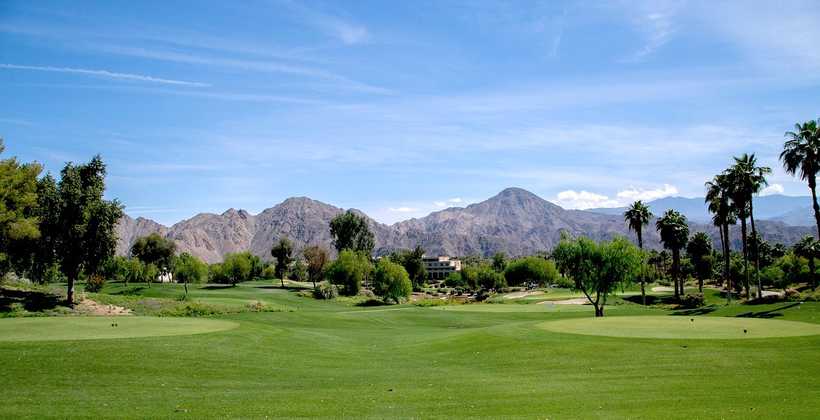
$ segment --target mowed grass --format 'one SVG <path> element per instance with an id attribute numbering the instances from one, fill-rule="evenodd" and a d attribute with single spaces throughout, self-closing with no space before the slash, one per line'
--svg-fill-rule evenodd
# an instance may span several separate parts
<path id="1" fill-rule="evenodd" d="M 237 323 L 225 320 L 188 318 L 126 317 L 32 317 L 30 318 L 12 318 L 0 320 L 0 341 L 39 341 L 108 339 L 142 337 L 183 335 L 209 333 L 238 327 Z"/>
<path id="2" fill-rule="evenodd" d="M 546 322 L 539 326 L 551 332 L 618 337 L 708 339 L 745 339 L 800 336 L 820 335 L 820 325 L 802 322 L 751 318 L 708 317 L 702 316 L 688 317 L 684 316 L 627 316 L 621 317 L 570 319 Z"/>
<path id="3" fill-rule="evenodd" d="M 297 296 L 296 292 L 252 283 L 231 288 L 195 289 L 192 298 L 206 303 L 211 299 L 256 300 L 293 309 L 279 312 L 241 313 L 217 317 L 239 324 L 237 328 L 204 334 L 113 339 L 14 342 L 0 341 L 0 363 L 3 367 L 4 389 L 0 396 L 0 417 L 29 418 L 60 417 L 202 418 L 231 417 L 468 418 L 815 418 L 820 409 L 820 390 L 815 386 L 820 375 L 820 335 L 742 340 L 625 338 L 558 333 L 539 328 L 546 321 L 591 318 L 592 310 L 509 312 L 492 310 L 470 311 L 407 306 L 362 308 L 339 302 L 325 302 Z M 734 306 L 715 308 L 709 315 L 761 317 L 819 323 L 820 305 L 808 303 L 801 305 Z M 645 309 L 628 303 L 607 309 L 608 316 L 668 316 L 672 311 Z M 154 285 L 148 293 L 171 298 L 182 294 L 177 285 Z M 498 304 L 485 307 L 543 306 Z"/>

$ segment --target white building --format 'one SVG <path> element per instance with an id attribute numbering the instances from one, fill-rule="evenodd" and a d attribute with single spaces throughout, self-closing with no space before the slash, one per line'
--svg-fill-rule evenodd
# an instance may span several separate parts
<path id="1" fill-rule="evenodd" d="M 422 257 L 427 274 L 427 278 L 431 280 L 442 280 L 447 278 L 450 273 L 461 271 L 461 260 L 447 256 L 425 256 Z"/>

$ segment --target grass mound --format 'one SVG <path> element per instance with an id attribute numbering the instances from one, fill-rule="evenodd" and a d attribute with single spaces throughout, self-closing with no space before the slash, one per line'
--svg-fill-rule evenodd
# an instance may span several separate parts
<path id="1" fill-rule="evenodd" d="M 239 325 L 231 321 L 207 319 L 183 318 L 129 317 L 35 317 L 31 318 L 18 318 L 0 319 L 0 341 L 43 341 L 109 339 L 200 334 L 226 330 L 234 328 Z"/>
<path id="2" fill-rule="evenodd" d="M 617 337 L 673 339 L 677 338 L 694 339 L 741 339 L 820 335 L 820 325 L 802 322 L 752 318 L 664 316 L 619 316 L 600 318 L 579 318 L 554 321 L 538 324 L 541 328 L 554 332 L 589 335 Z"/>

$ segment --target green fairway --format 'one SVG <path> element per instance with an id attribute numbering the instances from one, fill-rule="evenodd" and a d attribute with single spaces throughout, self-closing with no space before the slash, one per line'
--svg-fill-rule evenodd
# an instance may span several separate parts
<path id="1" fill-rule="evenodd" d="M 666 316 L 639 316 L 633 317 L 586 318 L 554 321 L 543 323 L 539 326 L 549 331 L 563 333 L 617 337 L 658 338 L 706 339 L 744 339 L 820 335 L 820 325 L 802 322 L 749 318 Z"/>
<path id="2" fill-rule="evenodd" d="M 125 317 L 52 317 L 18 318 L 0 319 L 0 341 L 39 341 L 108 339 L 199 334 L 227 330 L 239 326 L 234 322 L 219 320 L 188 318 L 171 318 L 137 317 L 123 316 Z"/>
<path id="3" fill-rule="evenodd" d="M 94 417 L 159 418 L 292 418 L 296 417 L 369 418 L 684 418 L 815 418 L 820 409 L 820 392 L 815 385 L 820 373 L 820 335 L 733 340 L 656 339 L 557 333 L 541 328 L 547 321 L 591 321 L 593 309 L 587 305 L 482 304 L 435 307 L 396 306 L 358 307 L 345 300 L 319 301 L 262 281 L 230 287 L 193 286 L 188 302 L 242 307 L 257 300 L 281 311 L 229 313 L 205 318 L 162 318 L 156 322 L 192 322 L 193 329 L 221 319 L 239 326 L 206 334 L 160 336 L 158 324 L 142 324 L 137 329 L 152 333 L 150 337 L 54 340 L 58 335 L 78 334 L 75 322 L 104 322 L 102 330 L 112 329 L 109 318 L 1 319 L 0 364 L 3 368 L 4 389 L 0 396 L 0 418 Z M 802 321 L 800 327 L 820 328 L 819 303 L 718 306 L 703 320 L 753 322 L 752 334 L 756 334 L 759 320 L 735 316 L 769 316 L 774 330 L 791 328 L 787 321 Z M 180 285 L 108 285 L 103 292 L 149 309 L 159 298 L 174 301 L 183 293 Z M 607 307 L 607 321 L 640 322 L 647 317 L 689 322 L 690 317 L 669 317 L 671 311 L 625 303 Z M 11 334 L 42 337 L 42 341 L 7 341 Z M 119 317 L 120 330 L 126 321 L 141 322 L 157 318 Z M 46 321 L 46 330 L 29 326 Z M 145 296 L 149 303 L 136 302 Z"/>

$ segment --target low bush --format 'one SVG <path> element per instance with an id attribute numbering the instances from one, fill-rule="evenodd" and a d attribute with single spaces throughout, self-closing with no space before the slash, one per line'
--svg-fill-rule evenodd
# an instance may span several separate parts
<path id="1" fill-rule="evenodd" d="M 90 275 L 86 281 L 85 287 L 85 291 L 93 293 L 99 292 L 104 286 L 106 282 L 104 277 L 98 274 Z"/>
<path id="2" fill-rule="evenodd" d="M 330 283 L 326 281 L 322 281 L 314 288 L 313 293 L 314 298 L 319 299 L 335 299 L 338 295 L 338 290 L 337 286 Z"/>
<path id="3" fill-rule="evenodd" d="M 705 305 L 705 299 L 703 294 L 698 293 L 696 294 L 687 294 L 682 298 L 680 303 L 680 307 L 685 308 L 692 309 L 701 307 Z"/>

